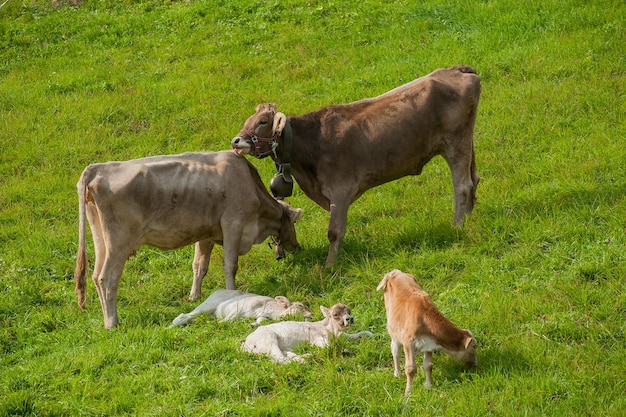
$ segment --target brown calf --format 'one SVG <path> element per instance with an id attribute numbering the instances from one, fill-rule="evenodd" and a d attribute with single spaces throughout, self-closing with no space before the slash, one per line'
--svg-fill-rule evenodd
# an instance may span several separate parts
<path id="1" fill-rule="evenodd" d="M 377 290 L 383 290 L 387 320 L 387 327 L 391 340 L 391 348 L 394 364 L 394 376 L 400 377 L 400 350 L 403 346 L 405 358 L 405 371 L 407 378 L 405 392 L 406 396 L 411 392 L 412 382 L 417 370 L 415 359 L 415 355 L 424 354 L 423 368 L 425 372 L 425 386 L 429 389 L 432 385 L 432 351 L 443 350 L 458 361 L 467 366 L 475 366 L 477 362 L 475 351 L 477 343 L 470 331 L 459 329 L 440 312 L 431 300 L 427 293 L 420 288 L 414 276 L 396 269 L 386 274 L 378 285 Z"/>

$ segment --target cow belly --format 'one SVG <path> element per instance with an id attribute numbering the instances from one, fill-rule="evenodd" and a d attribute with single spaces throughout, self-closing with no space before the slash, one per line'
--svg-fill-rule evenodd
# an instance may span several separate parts
<path id="1" fill-rule="evenodd" d="M 168 250 L 180 248 L 191 244 L 201 240 L 209 240 L 215 243 L 222 244 L 223 240 L 221 229 L 217 227 L 180 228 L 175 225 L 166 225 L 158 228 L 154 227 L 145 233 L 137 246 L 146 245 L 156 247 L 163 250 Z"/>

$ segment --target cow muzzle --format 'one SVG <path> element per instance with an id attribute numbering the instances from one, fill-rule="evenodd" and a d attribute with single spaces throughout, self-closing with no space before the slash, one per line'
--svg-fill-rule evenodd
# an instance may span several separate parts
<path id="1" fill-rule="evenodd" d="M 278 146 L 278 139 L 281 133 L 277 132 L 272 136 L 268 138 L 259 136 L 249 130 L 243 129 L 237 136 L 231 140 L 231 146 L 234 152 L 239 155 L 250 154 L 259 159 L 272 155 L 275 159 L 277 156 L 276 150 Z"/>
<path id="2" fill-rule="evenodd" d="M 283 248 L 279 245 L 276 245 L 273 250 L 274 250 L 274 252 L 276 260 L 280 260 L 284 258 L 285 256 L 285 252 Z"/>
<path id="3" fill-rule="evenodd" d="M 241 156 L 246 155 L 244 154 L 249 154 L 251 149 L 251 145 L 241 137 L 237 136 L 238 137 L 234 137 L 231 141 L 231 147 L 236 155 Z"/>
<path id="4" fill-rule="evenodd" d="M 280 260 L 286 257 L 286 252 L 293 253 L 297 253 L 303 248 L 298 244 L 294 247 L 285 248 L 276 238 L 272 237 L 271 241 L 267 243 L 274 252 L 276 260 Z"/>

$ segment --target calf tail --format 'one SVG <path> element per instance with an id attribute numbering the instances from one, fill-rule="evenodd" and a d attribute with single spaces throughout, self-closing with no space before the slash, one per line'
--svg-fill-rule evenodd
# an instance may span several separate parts
<path id="1" fill-rule="evenodd" d="M 85 301 L 86 273 L 86 266 L 87 262 L 85 249 L 86 243 L 86 194 L 87 190 L 86 185 L 86 175 L 87 171 L 84 171 L 79 180 L 77 186 L 79 205 L 79 222 L 78 245 L 75 273 L 74 277 L 76 285 L 75 290 L 78 296 L 78 304 L 81 309 L 84 309 Z"/>

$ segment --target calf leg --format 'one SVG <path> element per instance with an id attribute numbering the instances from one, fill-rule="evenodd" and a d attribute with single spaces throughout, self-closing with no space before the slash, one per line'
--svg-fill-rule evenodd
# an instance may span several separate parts
<path id="1" fill-rule="evenodd" d="M 189 298 L 191 302 L 199 298 L 200 298 L 203 279 L 207 273 L 211 254 L 214 246 L 214 243 L 208 240 L 196 241 L 193 264 L 193 271 L 194 275 L 193 282 Z"/>
<path id="2" fill-rule="evenodd" d="M 307 354 L 299 355 L 294 352 L 290 350 L 286 350 L 282 352 L 284 354 L 284 358 L 282 362 L 281 363 L 297 362 L 302 363 L 306 362 L 305 357 L 309 356 L 311 355 Z"/>
<path id="3" fill-rule="evenodd" d="M 400 362 L 400 353 L 402 345 L 398 342 L 392 339 L 391 344 L 391 350 L 393 359 L 394 367 L 394 376 L 396 377 L 400 377 L 401 375 Z"/>
<path id="4" fill-rule="evenodd" d="M 431 388 L 432 386 L 432 352 L 426 352 L 424 353 L 423 364 L 423 368 L 425 372 L 425 387 L 427 388 Z"/>
<path id="5" fill-rule="evenodd" d="M 417 371 L 414 354 L 414 344 L 410 341 L 405 341 L 403 344 L 404 348 L 405 360 L 405 373 L 407 377 L 405 392 L 405 395 L 409 395 L 411 393 L 412 383 Z"/>

